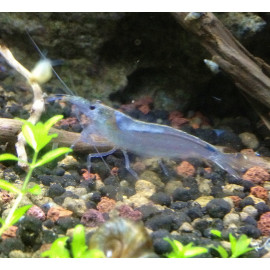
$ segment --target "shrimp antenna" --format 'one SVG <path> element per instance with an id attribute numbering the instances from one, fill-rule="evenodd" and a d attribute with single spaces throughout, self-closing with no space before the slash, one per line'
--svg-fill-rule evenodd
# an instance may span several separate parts
<path id="1" fill-rule="evenodd" d="M 74 93 L 66 84 L 57 73 L 51 64 L 51 68 L 54 74 L 61 83 L 64 86 L 65 90 L 66 93 L 72 95 L 72 96 L 76 95 Z M 41 57 L 45 59 L 46 57 L 46 56 L 40 49 L 27 30 L 26 31 L 26 32 L 29 38 L 36 49 L 40 55 Z"/>

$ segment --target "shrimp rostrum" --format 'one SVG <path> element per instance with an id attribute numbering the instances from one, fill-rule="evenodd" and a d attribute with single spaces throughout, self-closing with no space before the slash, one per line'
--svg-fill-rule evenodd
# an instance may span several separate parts
<path id="1" fill-rule="evenodd" d="M 78 111 L 90 119 L 91 123 L 85 127 L 81 134 L 81 140 L 89 143 L 93 143 L 89 137 L 90 133 L 96 134 L 104 138 L 114 146 L 112 150 L 105 153 L 100 153 L 94 156 L 101 157 L 112 153 L 117 149 L 121 149 L 125 157 L 126 169 L 137 178 L 136 173 L 130 168 L 127 151 L 145 157 L 168 158 L 200 158 L 212 161 L 230 174 L 235 177 L 239 177 L 238 172 L 246 168 L 249 164 L 245 160 L 245 156 L 239 154 L 235 155 L 222 153 L 214 146 L 194 136 L 180 130 L 168 126 L 136 120 L 129 116 L 121 112 L 103 104 L 99 100 L 93 103 L 79 96 L 70 96 L 66 95 L 57 98 L 75 105 Z"/>

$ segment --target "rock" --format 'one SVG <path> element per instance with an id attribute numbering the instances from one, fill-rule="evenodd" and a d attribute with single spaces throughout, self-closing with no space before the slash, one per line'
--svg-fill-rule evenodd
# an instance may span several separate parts
<path id="1" fill-rule="evenodd" d="M 212 190 L 212 181 L 208 179 L 200 178 L 202 177 L 197 177 L 196 180 L 197 180 L 199 192 L 200 192 L 202 196 L 209 196 L 211 194 Z"/>
<path id="2" fill-rule="evenodd" d="M 263 199 L 261 200 L 267 201 L 268 199 L 268 191 L 264 188 L 260 186 L 253 186 L 255 187 L 251 187 L 250 192 L 250 193 L 258 198 Z"/>
<path id="3" fill-rule="evenodd" d="M 48 196 L 52 198 L 54 198 L 54 197 L 62 195 L 65 191 L 65 187 L 64 189 L 61 185 L 57 184 L 52 184 L 49 188 L 48 192 Z"/>
<path id="4" fill-rule="evenodd" d="M 240 138 L 244 146 L 248 147 L 246 148 L 257 149 L 259 146 L 259 141 L 256 136 L 252 133 L 246 132 L 244 132 L 238 135 Z"/>
<path id="5" fill-rule="evenodd" d="M 254 218 L 256 218 L 258 214 L 258 213 L 257 209 L 253 206 L 251 205 L 247 205 L 249 206 L 245 206 L 242 210 L 242 212 L 246 213 L 250 216 Z"/>
<path id="6" fill-rule="evenodd" d="M 261 231 L 262 235 L 269 237 L 270 235 L 270 212 L 265 212 L 267 213 L 262 214 L 257 224 L 258 229 Z"/>
<path id="7" fill-rule="evenodd" d="M 140 178 L 148 181 L 155 185 L 157 189 L 161 189 L 164 188 L 165 185 L 158 176 L 155 172 L 151 171 L 144 171 L 140 176 Z"/>
<path id="8" fill-rule="evenodd" d="M 244 188 L 244 187 L 239 185 L 233 184 L 226 184 L 223 189 L 224 194 L 227 196 L 231 196 L 235 195 L 236 192 L 243 192 Z"/>
<path id="9" fill-rule="evenodd" d="M 255 204 L 253 198 L 249 196 L 245 198 L 240 201 L 239 206 L 241 208 L 243 208 L 249 205 L 253 205 Z"/>
<path id="10" fill-rule="evenodd" d="M 32 216 L 42 221 L 44 221 L 46 219 L 46 215 L 43 210 L 39 207 L 35 205 L 33 206 L 27 211 L 27 215 Z"/>
<path id="11" fill-rule="evenodd" d="M 148 181 L 144 180 L 138 180 L 135 184 L 135 188 L 136 192 L 140 194 L 140 196 L 147 198 L 151 197 L 156 191 L 156 188 L 154 184 Z"/>
<path id="12" fill-rule="evenodd" d="M 25 253 L 21 250 L 12 250 L 11 252 L 10 250 L 9 256 L 8 254 L 9 258 L 31 258 L 31 256 L 29 254 Z"/>
<path id="13" fill-rule="evenodd" d="M 229 198 L 231 198 L 235 207 L 239 207 L 239 204 L 242 199 L 238 196 L 229 196 Z"/>
<path id="14" fill-rule="evenodd" d="M 180 188 L 184 187 L 183 186 L 182 182 L 177 180 L 170 180 L 166 185 L 164 190 L 168 195 L 172 195 L 172 193 L 173 193 L 175 189 Z"/>
<path id="15" fill-rule="evenodd" d="M 225 215 L 223 219 L 223 223 L 225 227 L 227 227 L 231 224 L 235 224 L 238 228 L 240 226 L 241 220 L 239 214 L 235 213 L 229 213 Z"/>
<path id="16" fill-rule="evenodd" d="M 253 200 L 254 204 L 255 205 L 262 202 L 264 203 L 265 201 L 264 200 L 254 196 L 255 195 L 248 195 L 247 198 L 251 198 Z"/>
<path id="17" fill-rule="evenodd" d="M 119 216 L 125 218 L 132 219 L 130 220 L 136 221 L 141 220 L 143 215 L 142 214 L 140 211 L 132 209 L 130 206 L 126 205 L 122 205 L 118 207 L 117 206 L 118 213 L 119 211 Z"/>
<path id="18" fill-rule="evenodd" d="M 180 227 L 178 230 L 181 234 L 181 232 L 186 232 L 188 233 L 193 231 L 194 230 L 192 225 L 190 223 L 186 222 L 184 222 Z"/>
<path id="19" fill-rule="evenodd" d="M 4 253 L 2 254 L 7 255 L 12 251 L 15 250 L 19 250 L 24 251 L 25 247 L 21 239 L 17 238 L 8 238 L 4 240 L 3 240 L 0 246 L 0 253 Z"/>
<path id="20" fill-rule="evenodd" d="M 102 187 L 99 190 L 102 196 L 104 196 L 112 199 L 116 199 L 117 193 L 119 189 L 120 188 L 112 185 L 106 185 Z"/>
<path id="21" fill-rule="evenodd" d="M 256 166 L 247 170 L 245 174 L 244 174 L 242 178 L 245 180 L 247 180 L 252 182 L 258 185 L 262 184 L 266 181 L 269 181 L 270 179 L 270 174 L 264 169 L 260 167 Z"/>
<path id="22" fill-rule="evenodd" d="M 16 237 L 16 233 L 18 228 L 17 226 L 11 226 L 9 227 L 2 233 L 1 238 L 4 240 L 8 238 L 12 238 Z"/>
<path id="23" fill-rule="evenodd" d="M 159 192 L 154 194 L 150 197 L 151 202 L 152 200 L 153 202 L 161 205 L 170 206 L 171 202 L 171 200 L 170 196 L 163 192 Z"/>
<path id="24" fill-rule="evenodd" d="M 206 206 L 206 210 L 211 217 L 218 218 L 223 218 L 226 214 L 230 212 L 231 208 L 231 206 L 229 203 L 222 199 L 212 199 Z"/>
<path id="25" fill-rule="evenodd" d="M 87 210 L 87 208 L 84 200 L 80 199 L 74 199 L 70 197 L 66 197 L 62 205 L 65 208 L 73 212 L 76 216 L 81 217 Z"/>
<path id="26" fill-rule="evenodd" d="M 78 167 L 79 163 L 73 156 L 69 155 L 65 157 L 65 158 L 58 162 L 58 166 L 61 167 L 65 168 L 66 169 L 71 169 L 75 167 L 76 168 Z"/>
<path id="27" fill-rule="evenodd" d="M 115 208 L 116 202 L 116 201 L 107 197 L 102 197 L 100 201 L 97 205 L 97 210 L 102 213 L 107 213 L 111 211 L 111 210 Z"/>
<path id="28" fill-rule="evenodd" d="M 128 198 L 124 198 L 123 202 L 126 204 L 127 204 L 134 207 L 135 208 L 142 207 L 140 206 L 146 205 L 150 203 L 150 200 L 147 198 L 141 195 L 141 193 L 138 193 L 132 196 L 127 199 Z"/>
<path id="29" fill-rule="evenodd" d="M 176 168 L 176 173 L 180 176 L 185 176 L 183 177 L 189 176 L 193 176 L 195 174 L 195 170 L 196 171 L 194 166 L 188 162 L 186 161 L 182 161 Z"/>
<path id="30" fill-rule="evenodd" d="M 173 192 L 172 197 L 173 201 L 182 201 L 187 202 L 185 201 L 193 200 L 194 198 L 194 196 L 191 190 L 186 188 L 178 188 Z"/>
<path id="31" fill-rule="evenodd" d="M 47 218 L 53 220 L 51 221 L 55 221 L 62 217 L 68 217 L 72 216 L 73 212 L 70 211 L 62 207 L 58 206 L 54 206 L 50 208 L 47 214 Z"/>
<path id="32" fill-rule="evenodd" d="M 202 196 L 198 198 L 194 201 L 197 202 L 201 207 L 205 207 L 210 201 L 214 199 L 214 197 L 212 196 Z"/>
<path id="33" fill-rule="evenodd" d="M 90 209 L 86 211 L 81 218 L 81 223 L 86 226 L 89 227 L 95 227 L 100 225 L 104 223 L 105 221 L 105 220 L 102 214 L 98 211 L 94 209 Z"/>
<path id="34" fill-rule="evenodd" d="M 240 233 L 247 235 L 247 236 L 252 238 L 255 239 L 259 238 L 261 234 L 261 232 L 256 226 L 252 225 L 247 225 L 240 227 L 239 232 L 240 230 Z"/>

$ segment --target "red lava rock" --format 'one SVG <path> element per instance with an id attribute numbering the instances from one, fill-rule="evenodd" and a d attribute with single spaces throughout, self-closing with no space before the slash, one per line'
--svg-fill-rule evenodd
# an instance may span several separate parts
<path id="1" fill-rule="evenodd" d="M 242 199 L 238 196 L 229 196 L 232 200 L 233 202 L 235 207 L 238 207 L 240 202 Z"/>
<path id="2" fill-rule="evenodd" d="M 11 201 L 14 197 L 14 194 L 10 193 L 5 190 L 1 190 L 0 193 L 0 199 L 2 203 L 7 203 Z"/>
<path id="3" fill-rule="evenodd" d="M 95 227 L 100 225 L 104 223 L 105 221 L 104 217 L 103 217 L 102 213 L 94 209 L 89 209 L 89 210 L 85 212 L 81 218 L 81 223 L 86 226 L 89 227 Z"/>
<path id="4" fill-rule="evenodd" d="M 171 126 L 174 128 L 178 128 L 178 129 L 184 124 L 190 121 L 182 116 L 184 115 L 179 111 L 172 111 L 169 115 L 169 121 L 171 122 Z"/>
<path id="5" fill-rule="evenodd" d="M 195 169 L 193 165 L 186 161 L 182 161 L 180 165 L 176 167 L 176 171 L 178 175 L 183 176 L 193 176 L 195 173 Z"/>
<path id="6" fill-rule="evenodd" d="M 39 207 L 35 205 L 33 206 L 27 211 L 27 215 L 35 217 L 40 220 L 43 221 L 46 219 L 46 215 L 43 210 Z"/>
<path id="7" fill-rule="evenodd" d="M 267 213 L 262 214 L 257 224 L 258 229 L 261 231 L 262 235 L 267 236 L 269 236 L 270 234 L 270 212 L 265 212 Z"/>
<path id="8" fill-rule="evenodd" d="M 102 197 L 100 201 L 97 205 L 97 210 L 98 208 L 99 212 L 103 213 L 107 213 L 109 212 L 115 207 L 116 201 L 107 197 Z"/>
<path id="9" fill-rule="evenodd" d="M 142 105 L 137 108 L 144 114 L 148 114 L 150 112 L 150 108 L 149 105 Z"/>
<path id="10" fill-rule="evenodd" d="M 203 169 L 208 173 L 211 173 L 212 171 L 213 170 L 209 167 Z"/>
<path id="11" fill-rule="evenodd" d="M 66 125 L 71 126 L 77 123 L 78 122 L 77 118 L 73 117 L 68 117 L 70 118 L 63 119 L 57 122 L 55 126 L 61 126 L 65 125 L 66 127 Z"/>
<path id="12" fill-rule="evenodd" d="M 118 212 L 119 212 L 119 216 L 130 219 L 134 221 L 136 221 L 141 220 L 142 216 L 142 213 L 140 211 L 132 209 L 130 206 L 126 205 L 121 205 L 121 206 L 117 208 Z"/>
<path id="13" fill-rule="evenodd" d="M 270 179 L 270 174 L 264 169 L 258 166 L 256 166 L 247 170 L 245 174 L 243 175 L 243 179 L 246 180 L 247 180 L 259 185 L 259 184 L 263 184 L 265 181 L 269 181 Z"/>
<path id="14" fill-rule="evenodd" d="M 18 228 L 17 226 L 11 226 L 6 230 L 4 231 L 1 237 L 3 240 L 4 240 L 8 238 L 15 238 L 16 236 L 16 232 Z"/>
<path id="15" fill-rule="evenodd" d="M 119 171 L 119 168 L 117 167 L 113 167 L 111 170 L 111 174 L 115 176 L 117 176 Z"/>
<path id="16" fill-rule="evenodd" d="M 100 176 L 97 174 L 90 173 L 88 170 L 84 169 L 80 170 L 83 172 L 82 176 L 84 179 L 85 180 L 90 180 L 92 179 L 97 180 L 101 180 Z"/>
<path id="17" fill-rule="evenodd" d="M 253 186 L 255 187 L 251 187 L 250 192 L 250 193 L 258 198 L 263 199 L 265 201 L 269 200 L 268 199 L 268 192 L 264 187 L 258 186 Z"/>
<path id="18" fill-rule="evenodd" d="M 47 214 L 47 218 L 50 219 L 55 222 L 56 221 L 60 218 L 64 217 L 68 217 L 72 216 L 73 212 L 70 211 L 62 207 L 58 206 L 55 206 L 50 208 Z"/>

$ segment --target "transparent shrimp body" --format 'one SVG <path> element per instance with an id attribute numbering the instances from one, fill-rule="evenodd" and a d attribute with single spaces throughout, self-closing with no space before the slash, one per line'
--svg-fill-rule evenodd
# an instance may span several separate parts
<path id="1" fill-rule="evenodd" d="M 241 171 L 248 164 L 243 164 L 242 159 L 232 154 L 225 154 L 221 152 L 214 146 L 198 138 L 180 130 L 168 126 L 151 123 L 147 123 L 142 121 L 136 120 L 117 110 L 98 102 L 93 103 L 81 97 L 75 96 L 65 96 L 61 99 L 75 105 L 78 110 L 91 120 L 91 124 L 85 127 L 80 138 L 86 142 L 93 143 L 92 141 L 89 141 L 89 134 L 94 133 L 104 138 L 114 145 L 114 149 L 118 148 L 125 152 L 129 151 L 138 155 L 146 157 L 169 158 L 186 158 L 195 157 L 210 160 L 235 177 L 240 177 L 237 171 Z M 107 153 L 113 153 L 111 151 Z"/>

